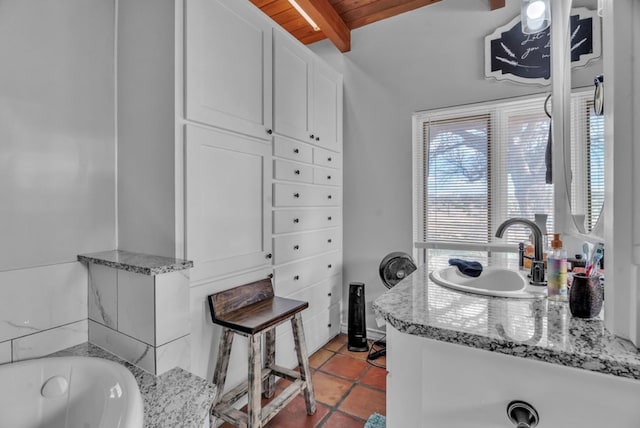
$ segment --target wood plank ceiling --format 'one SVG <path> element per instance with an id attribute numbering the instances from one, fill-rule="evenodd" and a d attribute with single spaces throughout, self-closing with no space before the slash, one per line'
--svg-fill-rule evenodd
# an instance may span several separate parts
<path id="1" fill-rule="evenodd" d="M 288 0 L 249 0 L 305 45 L 329 38 L 341 52 L 348 52 L 350 48 L 350 30 L 357 28 L 415 9 L 440 1 L 441 0 L 297 0 L 298 5 L 312 18 L 320 29 L 316 31 L 299 13 Z M 491 10 L 502 8 L 505 4 L 505 0 L 488 0 L 488 5 Z"/>

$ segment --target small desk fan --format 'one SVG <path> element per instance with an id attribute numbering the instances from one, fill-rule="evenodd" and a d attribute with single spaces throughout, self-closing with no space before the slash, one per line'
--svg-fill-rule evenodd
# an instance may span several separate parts
<path id="1" fill-rule="evenodd" d="M 404 279 L 417 269 L 417 268 L 413 259 L 409 254 L 402 252 L 392 252 L 383 258 L 380 264 L 379 269 L 380 277 L 385 286 L 389 289 L 393 288 L 396 284 Z M 374 342 L 374 346 L 377 345 L 381 347 L 380 349 L 370 353 L 367 358 L 370 360 L 374 360 L 381 356 L 386 355 L 386 342 L 382 339 Z"/>

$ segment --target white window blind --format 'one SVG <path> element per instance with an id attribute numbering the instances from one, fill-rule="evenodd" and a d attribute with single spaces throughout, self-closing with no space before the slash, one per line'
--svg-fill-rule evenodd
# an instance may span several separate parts
<path id="1" fill-rule="evenodd" d="M 496 226 L 508 218 L 522 217 L 534 220 L 534 214 L 547 214 L 547 231 L 553 232 L 553 185 L 546 183 L 545 153 L 550 136 L 550 118 L 544 113 L 544 95 L 529 98 L 478 104 L 416 113 L 414 117 L 414 235 L 417 246 L 429 248 L 488 249 L 498 242 L 494 235 Z M 589 161 L 584 161 L 580 174 L 587 174 L 603 166 L 602 141 L 589 136 Z M 573 191 L 587 208 L 603 196 L 603 183 L 592 184 Z M 603 127 L 599 117 L 583 113 L 582 121 L 572 120 L 573 126 L 585 129 L 585 135 L 592 135 L 587 128 Z M 530 231 L 524 227 L 514 227 L 506 233 L 506 244 L 514 244 L 528 239 Z M 584 94 L 574 97 L 573 103 L 577 105 L 586 99 Z"/>

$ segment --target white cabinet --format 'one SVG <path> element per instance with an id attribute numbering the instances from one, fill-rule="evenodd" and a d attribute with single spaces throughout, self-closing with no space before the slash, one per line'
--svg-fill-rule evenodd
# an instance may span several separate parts
<path id="1" fill-rule="evenodd" d="M 314 58 L 307 49 L 287 35 L 276 32 L 274 36 L 274 130 L 278 134 L 315 144 L 336 151 L 341 151 L 342 141 L 342 124 L 343 80 L 341 75 L 330 68 L 318 59 Z"/>
<path id="2" fill-rule="evenodd" d="M 185 101 L 186 119 L 215 126 L 260 138 L 270 139 L 272 123 L 272 24 L 247 1 L 227 0 L 187 0 L 185 4 L 185 43 L 185 74 L 186 86 Z"/>
<path id="3" fill-rule="evenodd" d="M 271 145 L 261 140 L 218 129 L 187 125 L 185 138 L 186 154 L 186 256 L 194 261 L 194 267 L 191 272 L 191 281 L 197 281 L 271 264 Z"/>

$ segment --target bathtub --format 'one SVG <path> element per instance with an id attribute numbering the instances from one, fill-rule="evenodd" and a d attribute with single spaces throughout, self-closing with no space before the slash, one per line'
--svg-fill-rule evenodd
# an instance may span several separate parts
<path id="1" fill-rule="evenodd" d="M 61 357 L 31 360 L 0 366 L 0 427 L 27 428 L 141 428 L 143 424 L 143 406 L 139 388 L 133 375 L 122 365 L 103 359 L 87 357 Z"/>

